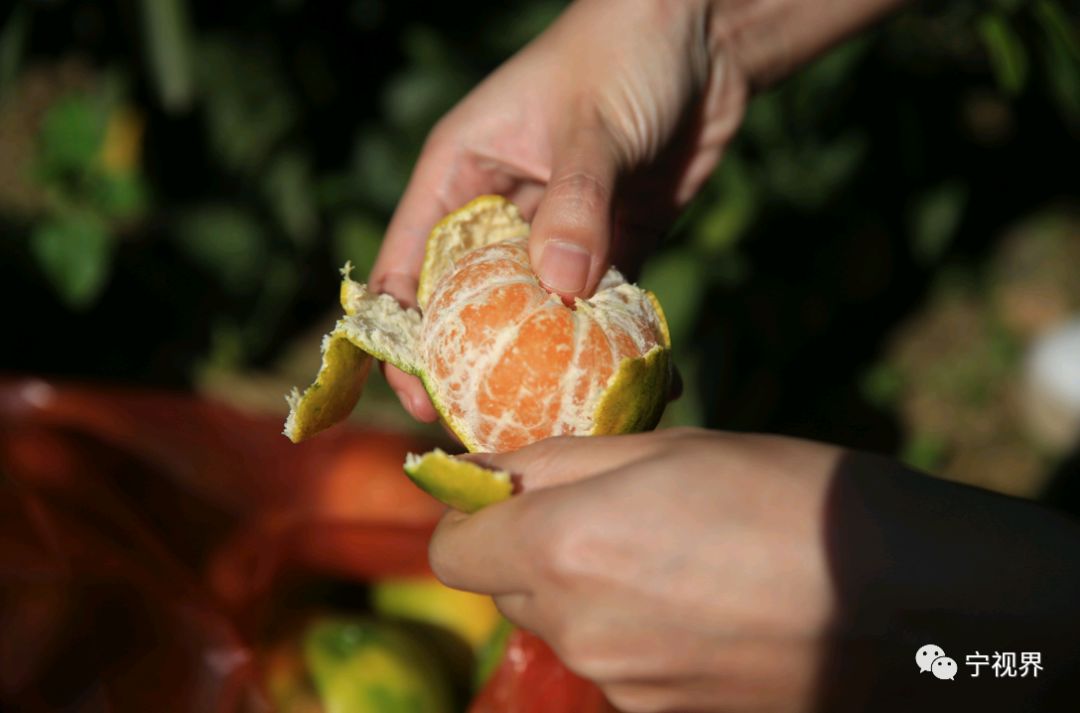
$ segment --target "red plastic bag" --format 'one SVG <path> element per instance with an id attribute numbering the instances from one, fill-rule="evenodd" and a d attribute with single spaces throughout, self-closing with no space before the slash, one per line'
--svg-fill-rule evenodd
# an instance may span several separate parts
<path id="1" fill-rule="evenodd" d="M 566 713 L 601 713 L 614 710 L 596 686 L 566 669 L 551 650 L 541 639 L 523 630 L 515 630 L 510 636 L 505 653 L 499 666 L 470 707 L 469 713 L 549 713 L 555 711 Z"/>
<path id="2" fill-rule="evenodd" d="M 354 580 L 427 572 L 427 540 L 443 508 L 402 476 L 403 454 L 435 445 L 393 433 L 338 428 L 297 447 L 282 437 L 277 419 L 256 418 L 185 395 L 129 389 L 58 385 L 36 379 L 0 381 L 0 708 L 24 711 L 269 711 L 253 638 L 269 614 L 279 583 L 300 573 Z M 504 660 L 472 707 L 473 713 L 590 713 L 606 709 L 598 689 L 567 671 L 541 641 L 523 632 L 513 635 Z"/>

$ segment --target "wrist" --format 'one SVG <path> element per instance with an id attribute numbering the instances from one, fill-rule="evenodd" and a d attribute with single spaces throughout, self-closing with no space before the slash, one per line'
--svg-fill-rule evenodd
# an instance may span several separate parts
<path id="1" fill-rule="evenodd" d="M 781 79 L 829 48 L 899 6 L 904 0 L 834 0 L 824 3 L 807 0 L 707 0 L 706 7 L 709 48 L 714 60 L 723 57 L 737 66 L 753 90 L 765 87 Z"/>

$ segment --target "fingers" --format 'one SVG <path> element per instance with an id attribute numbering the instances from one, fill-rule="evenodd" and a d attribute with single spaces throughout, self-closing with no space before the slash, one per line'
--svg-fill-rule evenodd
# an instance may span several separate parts
<path id="1" fill-rule="evenodd" d="M 609 263 L 611 248 L 613 195 L 617 173 L 617 155 L 606 131 L 598 124 L 570 126 L 557 141 L 550 179 L 533 220 L 529 246 L 532 263 L 544 286 L 567 299 L 591 296 Z"/>
<path id="2" fill-rule="evenodd" d="M 448 169 L 446 150 L 433 141 L 429 141 L 415 169 L 408 186 L 392 217 L 368 282 L 373 291 L 390 294 L 403 305 L 415 306 L 419 272 L 421 268 L 428 233 L 446 211 L 439 197 L 439 184 Z M 389 365 L 383 365 L 383 374 L 405 409 L 412 417 L 422 422 L 433 422 L 438 416 L 420 380 Z"/>
<path id="3" fill-rule="evenodd" d="M 432 139 L 425 146 L 403 195 L 392 217 L 370 276 L 369 282 L 375 291 L 392 293 L 400 301 L 410 306 L 415 305 L 416 285 L 422 264 L 427 237 L 431 229 L 448 210 L 441 199 L 441 188 L 451 160 L 448 150 Z"/>
<path id="4" fill-rule="evenodd" d="M 387 382 L 397 395 L 403 407 L 414 419 L 424 423 L 432 423 L 438 419 L 438 415 L 422 383 L 419 378 L 404 372 L 389 364 L 382 364 L 384 376 Z"/>
<path id="5" fill-rule="evenodd" d="M 523 493 L 471 515 L 452 512 L 443 517 L 432 539 L 428 555 L 433 571 L 447 586 L 493 595 L 531 593 L 533 583 L 556 565 L 550 562 L 538 561 L 537 557 L 557 557 L 558 546 L 553 544 L 566 529 L 566 521 L 574 510 L 568 505 L 584 494 L 578 481 L 623 467 L 653 455 L 667 446 L 667 438 L 661 432 L 629 436 L 565 438 L 548 439 L 509 454 L 473 455 L 474 459 L 519 475 L 522 479 Z"/>
<path id="6" fill-rule="evenodd" d="M 498 454 L 471 454 L 464 457 L 494 468 L 508 471 L 517 477 L 524 493 L 577 481 L 607 471 L 616 470 L 631 463 L 654 455 L 664 447 L 668 439 L 666 431 L 630 435 L 595 437 L 559 437 L 546 439 L 511 452 Z"/>
<path id="7" fill-rule="evenodd" d="M 528 592 L 530 579 L 524 539 L 527 529 L 520 526 L 524 513 L 523 498 L 512 498 L 471 516 L 455 511 L 448 512 L 439 523 L 429 545 L 429 562 L 434 573 L 443 583 L 452 588 L 492 595 L 503 595 Z"/>
<path id="8" fill-rule="evenodd" d="M 406 373 L 389 364 L 381 363 L 380 367 L 387 382 L 397 395 L 404 409 L 416 420 L 427 423 L 437 420 L 437 414 L 420 380 L 416 377 Z M 372 281 L 373 289 L 391 295 L 401 303 L 410 306 L 416 303 L 417 279 L 414 275 L 396 272 L 387 272 L 378 277 L 372 272 Z M 379 284 L 374 283 L 378 278 Z"/>

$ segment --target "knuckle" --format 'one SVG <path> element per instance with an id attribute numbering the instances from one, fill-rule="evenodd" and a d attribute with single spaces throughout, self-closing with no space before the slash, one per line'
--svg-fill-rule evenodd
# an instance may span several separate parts
<path id="1" fill-rule="evenodd" d="M 681 426 L 669 429 L 666 432 L 672 439 L 681 441 L 698 439 L 708 434 L 706 430 L 698 427 L 688 426 Z"/>
<path id="2" fill-rule="evenodd" d="M 600 687 L 610 703 L 623 713 L 665 713 L 677 709 L 670 696 L 661 690 L 632 684 L 613 684 Z"/>
<path id="3" fill-rule="evenodd" d="M 547 186 L 547 194 L 560 200 L 561 210 L 573 209 L 590 215 L 607 210 L 612 194 L 611 188 L 596 175 L 586 171 L 573 171 L 558 176 L 552 179 Z"/>
<path id="4" fill-rule="evenodd" d="M 533 449 L 530 454 L 532 469 L 536 472 L 544 474 L 557 473 L 563 467 L 563 459 L 569 455 L 577 437 L 571 436 L 554 436 L 528 447 Z"/>
<path id="5" fill-rule="evenodd" d="M 541 572 L 546 579 L 557 586 L 565 587 L 589 572 L 589 536 L 580 525 L 564 522 L 561 527 L 553 527 L 549 523 L 548 530 L 538 553 Z"/>

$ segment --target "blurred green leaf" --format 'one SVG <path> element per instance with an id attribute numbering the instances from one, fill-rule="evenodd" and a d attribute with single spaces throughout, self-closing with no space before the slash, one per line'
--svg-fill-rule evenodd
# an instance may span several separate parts
<path id="1" fill-rule="evenodd" d="M 733 152 L 724 158 L 713 180 L 716 189 L 714 197 L 697 222 L 693 237 L 695 245 L 706 254 L 712 256 L 729 251 L 735 246 L 749 227 L 757 213 L 758 203 L 754 182 L 748 172 L 745 163 Z"/>
<path id="2" fill-rule="evenodd" d="M 74 174 L 83 174 L 90 170 L 100 151 L 105 134 L 107 114 L 101 106 L 84 95 L 76 94 L 64 97 L 52 105 L 46 113 L 38 135 L 37 165 L 39 176 L 47 182 Z"/>
<path id="3" fill-rule="evenodd" d="M 334 227 L 333 236 L 333 252 L 335 263 L 341 266 L 350 261 L 354 266 L 358 275 L 367 275 L 373 266 L 383 237 L 384 226 L 366 216 L 358 214 L 350 214 L 340 218 Z"/>
<path id="4" fill-rule="evenodd" d="M 790 97 L 788 104 L 787 119 L 790 125 L 805 126 L 816 118 L 825 108 L 837 105 L 840 94 L 852 88 L 852 76 L 872 44 L 870 38 L 865 35 L 860 35 L 843 42 L 794 75 L 781 91 L 786 97 Z"/>
<path id="5" fill-rule="evenodd" d="M 704 280 L 706 287 L 713 285 L 731 288 L 743 283 L 750 278 L 752 270 L 750 262 L 737 252 L 733 251 L 724 255 L 708 266 Z"/>
<path id="6" fill-rule="evenodd" d="M 446 67 L 417 66 L 392 78 L 387 85 L 382 98 L 383 113 L 392 127 L 405 132 L 417 142 L 422 140 L 442 115 L 449 111 L 471 86 L 469 78 Z"/>
<path id="7" fill-rule="evenodd" d="M 478 78 L 472 75 L 441 36 L 430 28 L 419 26 L 408 29 L 403 39 L 404 51 L 410 62 L 403 70 L 393 75 L 387 83 L 381 96 L 381 110 L 388 124 L 406 136 L 411 143 L 418 145 L 426 136 L 432 127 L 473 85 Z"/>
<path id="8" fill-rule="evenodd" d="M 206 116 L 212 147 L 222 158 L 228 168 L 255 171 L 266 161 L 274 147 L 295 124 L 298 109 L 295 98 L 288 93 L 286 82 L 273 55 L 234 38 L 216 37 L 201 42 L 198 55 L 198 79 L 206 110 Z"/>
<path id="9" fill-rule="evenodd" d="M 911 231 L 913 243 L 912 247 L 915 257 L 925 264 L 938 260 L 948 248 L 960 224 L 967 201 L 968 188 L 962 181 L 952 180 L 931 188 L 921 195 L 911 209 Z"/>
<path id="10" fill-rule="evenodd" d="M 173 112 L 189 109 L 193 99 L 194 86 L 191 57 L 191 34 L 189 26 L 186 0 L 140 0 L 144 45 L 148 58 L 155 89 L 164 109 Z"/>
<path id="11" fill-rule="evenodd" d="M 644 267 L 640 282 L 643 287 L 655 293 L 661 303 L 668 322 L 673 345 L 677 345 L 688 339 L 698 320 L 705 286 L 703 263 L 691 249 L 675 249 L 660 254 L 652 258 Z"/>
<path id="12" fill-rule="evenodd" d="M 223 204 L 202 206 L 191 210 L 179 221 L 176 232 L 177 246 L 197 264 L 216 277 L 216 281 L 227 291 L 238 294 L 250 294 L 258 287 L 266 260 L 265 235 L 257 222 L 250 214 L 237 207 Z"/>
<path id="13" fill-rule="evenodd" d="M 4 96 L 14 85 L 23 55 L 26 42 L 30 27 L 30 12 L 25 5 L 19 5 L 14 8 L 0 32 L 0 99 Z"/>
<path id="14" fill-rule="evenodd" d="M 244 362 L 248 355 L 244 340 L 243 330 L 231 319 L 219 318 L 214 320 L 210 330 L 210 344 L 203 364 L 198 367 L 202 370 L 217 369 L 230 371 L 239 368 Z"/>
<path id="15" fill-rule="evenodd" d="M 806 209 L 817 209 L 838 193 L 853 176 L 860 165 L 866 152 L 866 142 L 863 135 L 853 132 L 842 135 L 829 143 L 807 143 L 788 151 L 778 151 L 767 155 L 763 160 L 769 189 L 776 195 L 791 204 Z"/>
<path id="16" fill-rule="evenodd" d="M 324 211 L 332 211 L 349 208 L 363 198 L 363 193 L 359 189 L 356 178 L 351 172 L 342 172 L 321 175 L 315 178 L 314 193 L 318 208 Z"/>
<path id="17" fill-rule="evenodd" d="M 1038 0 L 1034 5 L 1034 13 L 1047 36 L 1055 39 L 1073 60 L 1080 61 L 1080 40 L 1074 19 L 1071 21 L 1059 4 L 1053 0 Z"/>
<path id="18" fill-rule="evenodd" d="M 691 349 L 686 345 L 680 350 L 676 344 L 676 364 L 683 388 L 679 398 L 667 404 L 660 427 L 667 428 L 686 426 L 706 427 L 703 391 L 697 386 L 702 382 L 699 373 L 702 359 L 699 351 Z"/>
<path id="19" fill-rule="evenodd" d="M 513 625 L 507 620 L 500 617 L 488 641 L 484 642 L 477 653 L 477 660 L 473 678 L 473 687 L 476 691 L 481 689 L 502 662 L 508 640 L 514 629 Z"/>
<path id="20" fill-rule="evenodd" d="M 311 165 L 305 154 L 295 151 L 285 151 L 276 157 L 263 179 L 263 186 L 269 207 L 288 236 L 299 246 L 306 246 L 310 244 L 318 227 L 318 215 L 315 203 Z"/>
<path id="21" fill-rule="evenodd" d="M 411 64 L 424 67 L 439 68 L 454 60 L 453 54 L 440 32 L 433 28 L 421 25 L 414 25 L 405 29 L 402 38 L 403 51 Z"/>
<path id="22" fill-rule="evenodd" d="M 749 104 L 743 123 L 743 133 L 766 149 L 774 149 L 788 142 L 784 129 L 782 100 L 779 89 L 774 88 L 755 97 Z"/>
<path id="23" fill-rule="evenodd" d="M 948 444 L 942 437 L 927 433 L 917 433 L 905 444 L 900 455 L 900 459 L 912 468 L 926 472 L 933 472 L 943 465 L 947 451 Z"/>
<path id="24" fill-rule="evenodd" d="M 244 326 L 244 344 L 250 353 L 261 353 L 270 347 L 290 303 L 294 299 L 299 279 L 296 271 L 290 261 L 281 256 L 272 256 L 260 272 L 259 287 L 254 307 Z"/>
<path id="25" fill-rule="evenodd" d="M 412 158 L 391 139 L 387 132 L 372 128 L 360 132 L 357 137 L 353 157 L 353 169 L 357 186 L 362 196 L 373 205 L 388 212 L 396 205 L 407 184 Z"/>
<path id="26" fill-rule="evenodd" d="M 894 406 L 902 393 L 904 382 L 901 371 L 889 363 L 877 363 L 863 375 L 860 384 L 860 392 L 868 402 L 881 409 L 886 409 Z"/>
<path id="27" fill-rule="evenodd" d="M 55 217 L 38 225 L 31 235 L 30 250 L 40 268 L 58 295 L 73 309 L 85 309 L 97 298 L 104 286 L 108 277 L 112 246 L 112 240 L 104 225 L 93 216 L 84 214 L 72 214 Z"/>
<path id="28" fill-rule="evenodd" d="M 568 3 L 561 0 L 530 0 L 532 1 L 514 3 L 512 8 L 495 16 L 489 24 L 488 34 L 493 49 L 500 55 L 508 56 L 520 49 L 537 36 L 552 23 L 566 7 Z"/>
<path id="29" fill-rule="evenodd" d="M 1012 28 L 1005 16 L 999 13 L 985 13 L 978 22 L 978 32 L 988 56 L 997 82 L 1003 91 L 1011 95 L 1018 95 L 1024 88 L 1028 72 L 1028 57 L 1022 41 Z"/>
<path id="30" fill-rule="evenodd" d="M 383 0 L 353 0 L 350 6 L 350 17 L 352 21 L 359 28 L 363 30 L 372 30 L 377 28 L 384 17 L 384 13 L 385 9 Z"/>
<path id="31" fill-rule="evenodd" d="M 146 211 L 149 201 L 146 183 L 140 176 L 129 174 L 115 174 L 107 173 L 97 177 L 94 183 L 94 192 L 91 205 L 104 217 L 123 221 L 137 218 Z"/>
<path id="32" fill-rule="evenodd" d="M 1035 4 L 1034 13 L 1045 35 L 1039 46 L 1043 56 L 1049 85 L 1056 102 L 1069 121 L 1075 122 L 1080 121 L 1080 40 L 1060 5 L 1050 0 L 1041 0 Z"/>

